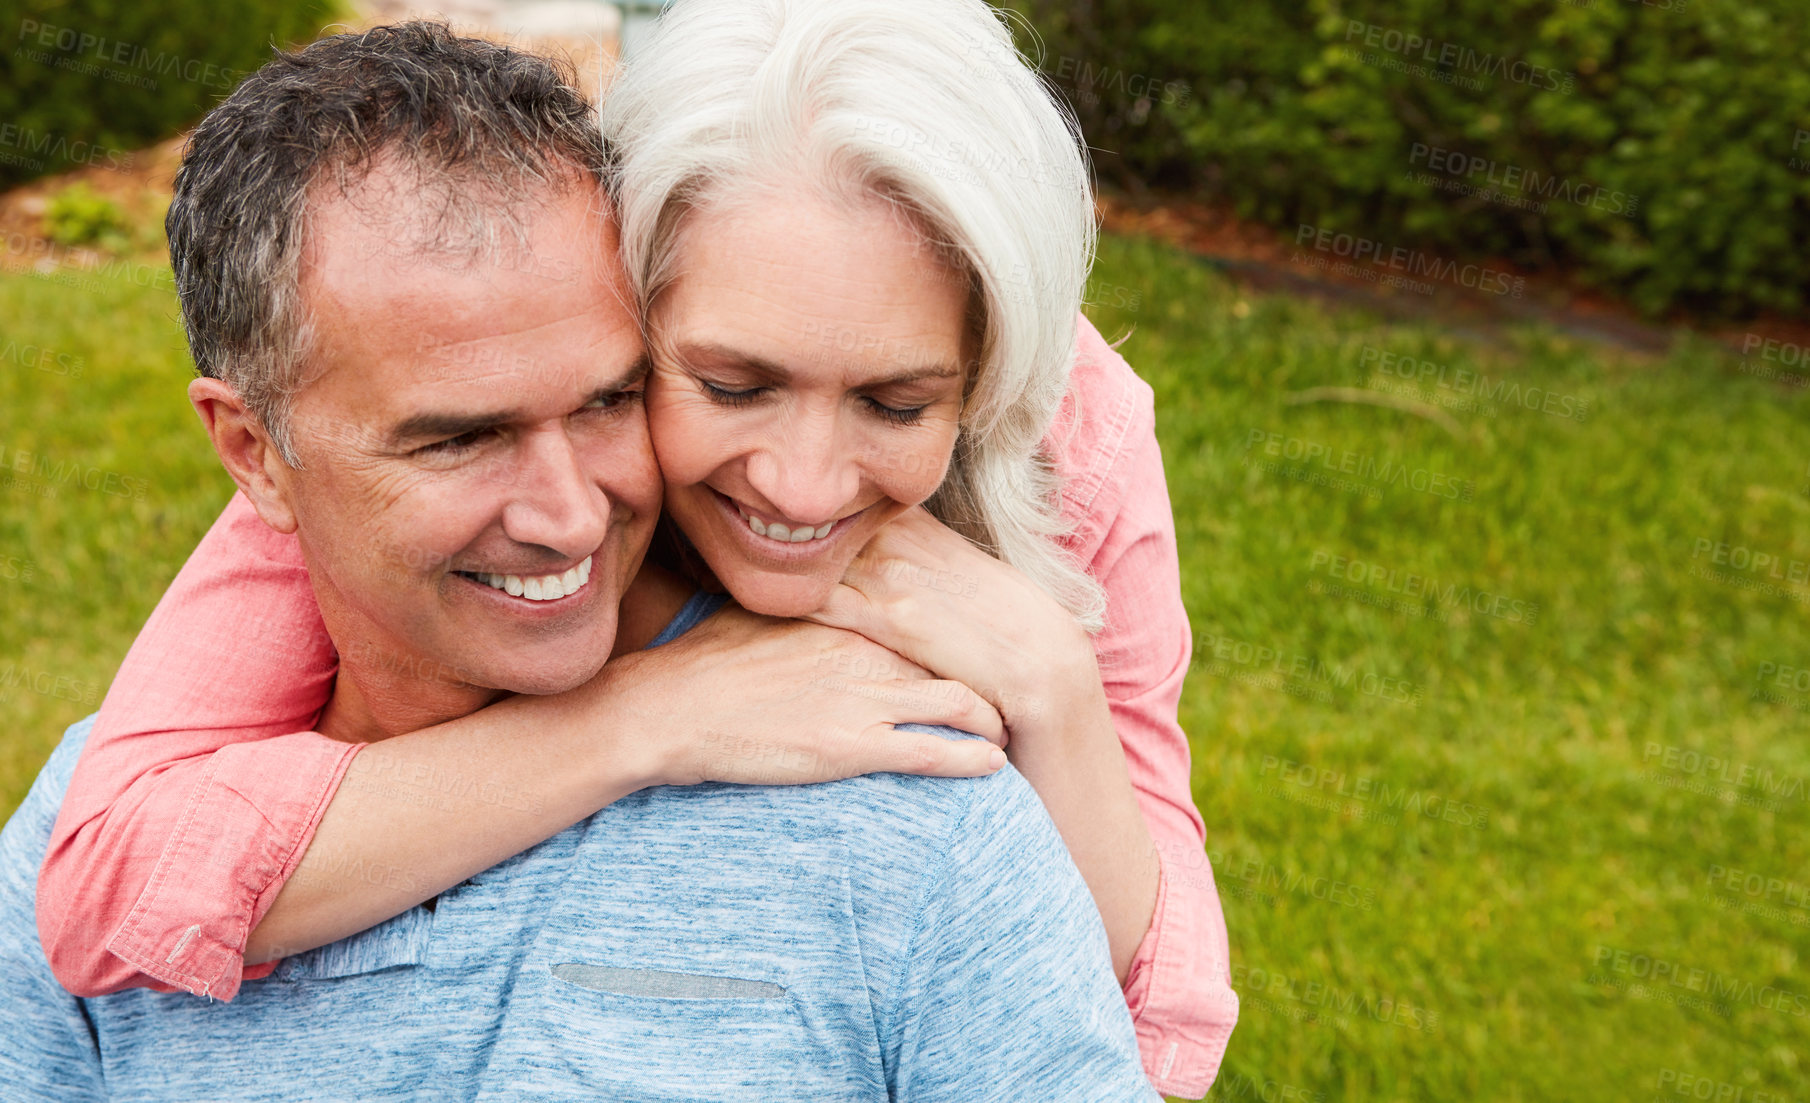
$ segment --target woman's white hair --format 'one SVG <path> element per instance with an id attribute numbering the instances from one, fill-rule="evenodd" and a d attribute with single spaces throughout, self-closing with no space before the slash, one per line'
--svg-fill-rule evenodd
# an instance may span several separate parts
<path id="1" fill-rule="evenodd" d="M 979 353 L 948 475 L 926 505 L 944 523 L 1037 582 L 1091 631 L 1103 621 L 1105 592 L 1055 540 L 1061 533 L 1055 472 L 1040 447 L 1068 387 L 1079 310 L 1096 234 L 1089 170 L 1072 119 L 1019 54 L 1001 17 L 984 0 L 678 0 L 624 66 L 604 94 L 600 120 L 616 166 L 611 178 L 627 272 L 647 317 L 673 278 L 681 226 L 688 213 L 748 185 L 801 180 L 836 193 L 872 196 L 901 208 L 971 289 L 971 324 Z"/>

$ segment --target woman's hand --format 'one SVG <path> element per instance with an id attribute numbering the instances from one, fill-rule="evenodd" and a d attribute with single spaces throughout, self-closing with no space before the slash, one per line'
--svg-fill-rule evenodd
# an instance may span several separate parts
<path id="1" fill-rule="evenodd" d="M 613 659 L 589 686 L 541 702 L 585 723 L 632 734 L 646 752 L 647 784 L 688 784 L 711 781 L 751 784 L 806 784 L 880 772 L 957 776 L 987 775 L 1003 765 L 1004 726 L 996 709 L 960 682 L 936 679 L 921 667 L 854 633 L 810 623 L 758 616 L 731 604 L 670 644 Z M 983 736 L 988 742 L 946 739 L 933 734 L 893 730 L 901 723 L 945 725 Z"/>
<path id="2" fill-rule="evenodd" d="M 999 710 L 1011 735 L 1011 761 L 1038 793 L 1093 894 L 1106 927 L 1117 976 L 1122 983 L 1151 922 L 1160 875 L 1155 850 L 1132 786 L 1090 638 L 1057 602 L 1018 571 L 983 552 L 918 507 L 887 524 L 859 554 L 823 608 L 808 619 L 855 631 L 938 674 L 970 685 Z"/>
<path id="3" fill-rule="evenodd" d="M 919 506 L 888 523 L 857 556 L 822 608 L 805 619 L 857 633 L 946 678 L 970 685 L 999 711 L 1011 731 L 1034 725 L 1064 705 L 1060 691 L 1091 686 L 1090 698 L 1099 693 L 1099 676 L 1089 636 L 1055 600 L 1015 569 L 980 550 Z"/>

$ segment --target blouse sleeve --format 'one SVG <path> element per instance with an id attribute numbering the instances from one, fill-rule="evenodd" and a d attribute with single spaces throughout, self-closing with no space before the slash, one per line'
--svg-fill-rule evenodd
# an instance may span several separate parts
<path id="1" fill-rule="evenodd" d="M 1237 1018 L 1238 1000 L 1230 985 L 1228 940 L 1221 906 L 1205 847 L 1205 830 L 1191 795 L 1189 743 L 1178 722 L 1179 701 L 1191 655 L 1191 632 L 1181 597 L 1175 529 L 1154 422 L 1154 393 L 1082 318 L 1069 404 L 1053 438 L 1063 478 L 1063 513 L 1071 523 L 1070 546 L 1107 592 L 1106 627 L 1094 637 L 1096 655 L 1133 786 L 1158 854 L 1161 873 L 1153 923 L 1134 957 L 1124 986 L 1147 1074 L 1161 1092 L 1193 1098 L 1204 1096 L 1214 1080 Z"/>
<path id="2" fill-rule="evenodd" d="M 36 903 L 41 941 L 56 976 L 73 995 L 89 997 L 138 986 L 231 1000 L 243 979 L 267 976 L 280 962 L 243 967 L 245 942 L 298 864 L 358 744 L 341 743 L 310 730 L 330 694 L 337 665 L 295 537 L 269 530 L 243 495 L 236 494 L 175 579 L 135 641 L 114 680 L 74 772 L 40 870 Z"/>

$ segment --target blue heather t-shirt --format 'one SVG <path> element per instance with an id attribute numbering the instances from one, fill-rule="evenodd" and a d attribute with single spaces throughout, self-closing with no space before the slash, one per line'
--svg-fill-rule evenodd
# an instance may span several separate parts
<path id="1" fill-rule="evenodd" d="M 0 1101 L 676 1100 L 745 1103 L 785 1100 L 1115 1101 L 1152 1099 L 1096 908 L 1040 800 L 1010 765 L 987 779 L 939 779 L 887 774 L 792 788 L 704 784 L 641 790 L 454 889 L 371 930 L 286 960 L 269 978 L 246 982 L 232 1003 L 138 989 L 77 1000 L 56 983 L 38 943 L 33 904 L 36 873 L 92 717 L 71 727 L 0 838 Z M 666 642 L 713 612 L 722 599 L 696 595 L 654 644 Z"/>

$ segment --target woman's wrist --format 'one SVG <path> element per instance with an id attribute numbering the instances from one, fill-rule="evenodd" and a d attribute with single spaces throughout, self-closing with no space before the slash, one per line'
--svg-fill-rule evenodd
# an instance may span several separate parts
<path id="1" fill-rule="evenodd" d="M 1016 738 L 1022 730 L 1045 728 L 1087 718 L 1109 715 L 1097 660 L 1090 637 L 1071 620 L 1066 625 L 1054 626 L 1036 636 L 1035 646 L 1016 647 L 1012 652 L 1018 659 L 1000 684 L 996 703 Z M 982 687 L 976 687 L 985 696 L 989 696 Z"/>
<path id="2" fill-rule="evenodd" d="M 553 696 L 520 695 L 491 706 L 488 711 L 502 713 L 521 740 L 542 740 L 562 746 L 570 758 L 570 767 L 587 775 L 600 807 L 642 788 L 669 783 L 671 768 L 670 740 L 663 737 L 671 725 L 656 722 L 648 701 L 654 690 L 641 652 L 612 659 L 584 686 Z"/>
<path id="3" fill-rule="evenodd" d="M 1150 925 L 1160 877 L 1158 860 L 1131 781 L 1109 702 L 1090 646 L 1082 659 L 1069 658 L 1046 671 L 1039 693 L 1017 720 L 1007 715 L 1011 738 L 1007 748 L 1013 762 L 1045 804 L 1093 894 L 1107 929 L 1116 975 L 1121 984 Z"/>

